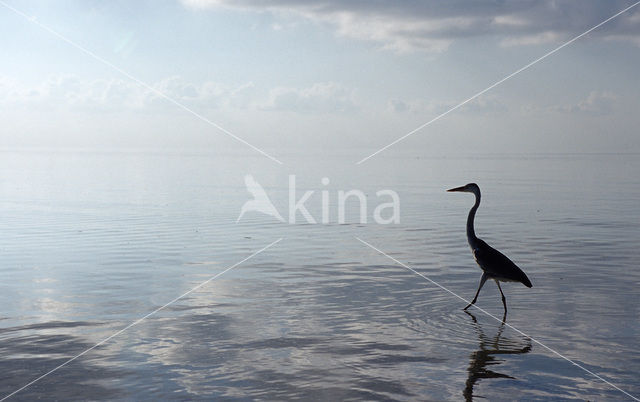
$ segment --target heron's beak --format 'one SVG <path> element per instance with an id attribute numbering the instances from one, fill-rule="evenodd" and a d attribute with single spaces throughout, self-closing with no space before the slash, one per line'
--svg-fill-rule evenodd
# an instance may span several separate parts
<path id="1" fill-rule="evenodd" d="M 459 187 L 446 190 L 448 191 L 446 192 L 461 192 L 465 191 L 465 186 L 463 186 Z"/>

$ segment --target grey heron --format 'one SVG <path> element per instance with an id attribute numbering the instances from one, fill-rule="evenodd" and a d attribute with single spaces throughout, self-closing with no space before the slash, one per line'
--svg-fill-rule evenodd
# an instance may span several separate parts
<path id="1" fill-rule="evenodd" d="M 475 194 L 475 203 L 469 212 L 467 222 L 467 236 L 468 242 L 476 262 L 483 271 L 480 281 L 478 289 L 472 301 L 463 309 L 466 310 L 477 301 L 478 296 L 483 286 L 488 279 L 493 279 L 496 283 L 501 293 L 505 318 L 507 310 L 506 299 L 500 285 L 499 281 L 508 282 L 519 282 L 530 288 L 532 284 L 524 272 L 506 256 L 486 243 L 475 235 L 474 226 L 474 220 L 476 212 L 480 204 L 481 196 L 479 185 L 472 183 L 467 184 L 467 185 L 446 190 L 450 192 L 466 192 Z"/>

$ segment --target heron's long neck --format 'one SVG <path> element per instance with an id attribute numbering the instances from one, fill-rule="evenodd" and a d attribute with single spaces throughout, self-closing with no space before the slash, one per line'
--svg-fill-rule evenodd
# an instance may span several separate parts
<path id="1" fill-rule="evenodd" d="M 467 236 L 469 244 L 473 249 L 477 239 L 474 229 L 474 221 L 476 212 L 480 204 L 480 200 L 481 198 L 480 193 L 475 193 L 475 203 L 469 212 L 467 222 Z"/>

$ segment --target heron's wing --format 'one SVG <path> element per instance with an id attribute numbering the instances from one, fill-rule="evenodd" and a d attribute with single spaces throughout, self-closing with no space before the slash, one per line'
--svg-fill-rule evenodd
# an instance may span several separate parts
<path id="1" fill-rule="evenodd" d="M 473 251 L 474 257 L 483 270 L 490 275 L 498 278 L 502 278 L 506 280 L 521 282 L 528 287 L 532 287 L 531 283 L 526 275 L 519 267 L 503 254 L 490 246 L 482 240 L 478 239 L 478 245 Z"/>

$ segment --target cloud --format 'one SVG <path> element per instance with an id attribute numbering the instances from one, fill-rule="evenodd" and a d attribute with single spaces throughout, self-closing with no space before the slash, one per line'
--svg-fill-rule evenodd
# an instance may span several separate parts
<path id="1" fill-rule="evenodd" d="M 516 46 L 529 45 L 540 45 L 544 44 L 557 42 L 563 38 L 563 35 L 557 32 L 551 31 L 547 31 L 539 33 L 530 35 L 525 35 L 513 37 L 508 37 L 500 41 L 500 45 L 504 47 Z"/>
<path id="2" fill-rule="evenodd" d="M 566 105 L 553 108 L 559 112 L 570 113 L 585 114 L 595 116 L 601 116 L 613 113 L 615 104 L 618 98 L 611 92 L 604 92 L 592 91 L 587 97 L 576 104 L 572 105 Z"/>
<path id="3" fill-rule="evenodd" d="M 304 113 L 342 113 L 357 110 L 354 93 L 354 91 L 334 82 L 324 82 L 322 83 L 316 83 L 309 87 L 304 88 L 282 87 L 278 87 L 270 90 L 268 100 L 259 106 L 261 110 L 269 110 L 290 111 Z"/>
<path id="4" fill-rule="evenodd" d="M 274 111 L 286 111 L 298 113 L 344 113 L 358 110 L 355 98 L 355 91 L 335 82 L 319 82 L 307 87 L 277 87 L 267 90 L 258 91 L 252 82 L 236 86 L 231 86 L 209 81 L 198 83 L 189 82 L 178 76 L 171 76 L 158 81 L 151 86 L 167 96 L 186 106 L 197 110 L 224 109 Z M 128 111 L 152 113 L 178 111 L 176 105 L 157 93 L 128 80 L 110 79 L 83 80 L 74 75 L 51 76 L 39 84 L 32 86 L 25 86 L 7 77 L 0 76 L 0 106 L 52 110 L 69 109 L 87 112 L 115 112 Z"/>
<path id="5" fill-rule="evenodd" d="M 410 100 L 391 99 L 387 103 L 387 110 L 393 113 L 401 113 L 430 114 L 439 115 L 458 105 L 461 101 L 438 101 Z M 503 103 L 493 96 L 483 96 L 474 99 L 457 109 L 457 113 L 475 114 L 500 113 L 508 111 L 507 105 Z"/>
<path id="6" fill-rule="evenodd" d="M 188 7 L 198 9 L 221 7 L 272 13 L 281 16 L 296 16 L 332 27 L 339 36 L 378 43 L 382 48 L 400 52 L 422 51 L 439 52 L 446 50 L 454 41 L 471 37 L 494 36 L 502 46 L 536 45 L 562 41 L 585 31 L 632 4 L 626 0 L 599 1 L 513 0 L 494 1 L 490 0 L 465 1 L 461 0 L 373 2 L 365 0 L 342 1 L 336 0 L 181 0 Z M 640 10 L 634 8 L 590 34 L 612 39 L 630 41 L 637 44 L 640 31 Z"/>
<path id="7" fill-rule="evenodd" d="M 150 111 L 167 110 L 168 107 L 175 109 L 175 105 L 156 92 L 128 80 L 112 79 L 83 80 L 73 75 L 51 76 L 38 85 L 26 86 L 5 77 L 0 77 L 0 104 L 7 106 L 45 107 L 49 109 L 66 107 L 87 111 L 102 112 L 127 110 Z M 252 82 L 237 87 L 233 87 L 209 81 L 198 84 L 189 82 L 178 76 L 171 76 L 154 83 L 152 87 L 169 97 L 187 106 L 212 109 L 228 106 L 239 108 L 249 105 L 247 93 L 253 86 Z"/>
<path id="8" fill-rule="evenodd" d="M 619 35 L 615 34 L 613 35 L 608 35 L 606 38 L 607 40 L 631 43 L 639 47 L 640 47 L 640 35 L 631 35 L 621 34 Z"/>

